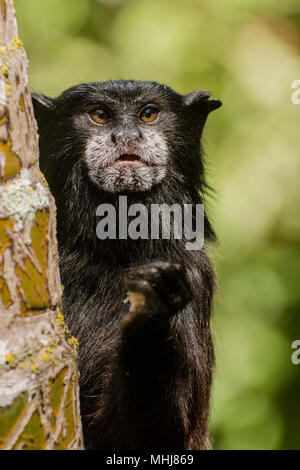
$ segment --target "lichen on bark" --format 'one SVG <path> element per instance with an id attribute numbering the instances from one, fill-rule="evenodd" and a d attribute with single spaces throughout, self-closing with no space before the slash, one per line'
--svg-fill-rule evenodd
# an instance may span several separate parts
<path id="1" fill-rule="evenodd" d="M 77 342 L 70 335 L 64 324 L 60 310 L 61 286 L 57 264 L 57 249 L 55 233 L 55 205 L 46 183 L 39 170 L 38 161 L 38 140 L 36 123 L 34 118 L 27 76 L 27 60 L 23 45 L 18 35 L 12 0 L 0 0 L 0 238 L 0 350 L 5 353 L 0 356 L 0 449 L 79 449 L 83 447 L 80 418 L 76 358 Z"/>

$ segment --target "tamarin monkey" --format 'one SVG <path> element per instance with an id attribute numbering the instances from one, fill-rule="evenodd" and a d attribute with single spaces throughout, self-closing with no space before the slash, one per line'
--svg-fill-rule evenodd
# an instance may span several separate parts
<path id="1" fill-rule="evenodd" d="M 57 231 L 60 273 L 63 285 L 63 310 L 68 327 L 79 342 L 80 398 L 85 445 L 87 449 L 122 450 L 184 450 L 209 449 L 208 424 L 209 405 L 214 356 L 210 325 L 211 306 L 215 282 L 213 268 L 205 250 L 208 243 L 214 241 L 215 235 L 205 212 L 204 218 L 204 247 L 198 250 L 186 250 L 185 239 L 150 239 L 99 239 L 96 234 L 97 221 L 96 210 L 100 204 L 111 204 L 118 209 L 119 195 L 126 195 L 128 205 L 141 203 L 151 212 L 151 204 L 202 205 L 207 186 L 205 180 L 203 155 L 200 138 L 208 114 L 221 106 L 221 101 L 210 98 L 208 92 L 198 91 L 183 96 L 164 85 L 153 82 L 121 80 L 83 84 L 70 88 L 54 99 L 36 93 L 32 96 L 40 137 L 40 166 L 48 182 L 57 206 Z M 125 301 L 129 290 L 140 301 L 134 309 Z"/>

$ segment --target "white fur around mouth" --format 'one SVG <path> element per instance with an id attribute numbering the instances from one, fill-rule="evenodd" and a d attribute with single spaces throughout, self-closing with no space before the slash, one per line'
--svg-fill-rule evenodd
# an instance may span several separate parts
<path id="1" fill-rule="evenodd" d="M 117 148 L 112 143 L 108 144 L 108 139 L 106 135 L 101 136 L 97 135 L 88 140 L 84 157 L 90 179 L 96 186 L 102 190 L 110 192 L 127 191 L 147 191 L 160 182 L 165 178 L 167 171 L 167 163 L 169 154 L 167 141 L 163 135 L 159 134 L 151 128 L 147 128 L 147 135 L 145 135 L 143 145 L 128 147 Z"/>

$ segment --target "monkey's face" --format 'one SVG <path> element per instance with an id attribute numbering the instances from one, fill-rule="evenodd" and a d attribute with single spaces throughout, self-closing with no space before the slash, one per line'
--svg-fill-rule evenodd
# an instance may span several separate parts
<path id="1" fill-rule="evenodd" d="M 152 96 L 148 98 L 144 93 L 134 100 L 102 96 L 99 104 L 92 104 L 91 108 L 85 117 L 89 133 L 83 158 L 90 178 L 99 188 L 109 192 L 144 191 L 151 189 L 153 185 L 160 183 L 165 177 L 167 173 L 167 165 L 170 157 L 167 139 L 164 129 L 170 117 L 171 111 Z"/>
<path id="2" fill-rule="evenodd" d="M 219 100 L 209 100 L 209 95 L 202 91 L 183 96 L 176 93 L 168 87 L 154 82 L 129 81 L 102 82 L 78 85 L 67 90 L 58 98 L 53 99 L 33 94 L 34 109 L 40 131 L 40 162 L 50 186 L 56 187 L 61 179 L 64 186 L 67 175 L 72 174 L 72 182 L 76 176 L 76 169 L 79 165 L 83 167 L 91 182 L 101 190 L 115 193 L 149 191 L 154 186 L 162 182 L 167 176 L 171 179 L 197 178 L 203 168 L 199 149 L 201 131 L 208 113 L 220 106 Z"/>

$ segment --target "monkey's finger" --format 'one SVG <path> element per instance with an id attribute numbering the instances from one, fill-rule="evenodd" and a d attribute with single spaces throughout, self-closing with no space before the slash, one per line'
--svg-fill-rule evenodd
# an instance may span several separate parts
<path id="1" fill-rule="evenodd" d="M 143 279 L 134 279 L 129 278 L 125 279 L 125 285 L 128 291 L 135 292 L 139 292 L 144 294 L 148 296 L 150 295 L 154 295 L 153 289 L 148 281 Z"/>

